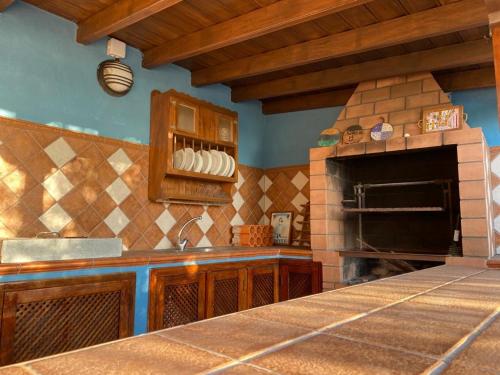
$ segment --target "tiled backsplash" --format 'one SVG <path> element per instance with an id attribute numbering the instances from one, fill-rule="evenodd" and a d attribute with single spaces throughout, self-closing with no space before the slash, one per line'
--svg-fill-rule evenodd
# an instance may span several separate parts
<path id="1" fill-rule="evenodd" d="M 148 147 L 141 145 L 82 134 L 10 119 L 0 119 L 0 238 L 33 237 L 38 233 L 47 231 L 58 232 L 64 236 L 121 237 L 127 249 L 150 249 L 172 247 L 180 225 L 193 216 L 202 214 L 203 220 L 193 225 L 188 233 L 191 246 L 229 245 L 231 241 L 231 226 L 245 223 L 252 224 L 260 222 L 264 213 L 259 202 L 263 196 L 263 170 L 241 166 L 238 182 L 233 189 L 233 204 L 224 206 L 201 206 L 178 204 L 161 204 L 149 202 L 147 197 Z"/>

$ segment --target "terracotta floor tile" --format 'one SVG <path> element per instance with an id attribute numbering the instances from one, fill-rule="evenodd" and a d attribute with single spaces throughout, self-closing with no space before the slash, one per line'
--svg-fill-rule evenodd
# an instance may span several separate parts
<path id="1" fill-rule="evenodd" d="M 342 293 L 343 289 L 338 291 L 328 292 L 312 296 L 305 299 L 303 301 L 311 302 L 325 305 L 329 308 L 334 308 L 354 311 L 358 313 L 365 312 L 388 305 L 394 302 L 396 300 L 377 296 L 361 295 L 363 294 Z"/>
<path id="2" fill-rule="evenodd" d="M 442 315 L 428 310 L 423 318 L 398 305 L 396 309 L 389 308 L 360 319 L 325 332 L 329 334 L 348 337 L 368 343 L 387 345 L 392 347 L 421 353 L 427 355 L 442 355 L 464 336 L 470 332 L 475 326 L 474 322 L 443 321 Z M 414 304 L 410 307 L 423 306 Z"/>
<path id="3" fill-rule="evenodd" d="M 456 362 L 454 362 L 442 372 L 441 375 L 498 375 L 500 372 L 489 369 L 473 367 L 474 366 L 465 366 Z"/>
<path id="4" fill-rule="evenodd" d="M 219 372 L 228 375 L 262 375 L 266 374 L 268 375 L 271 373 L 267 370 L 258 368 L 254 366 L 248 365 L 239 365 L 229 369 Z"/>
<path id="5" fill-rule="evenodd" d="M 496 371 L 500 374 L 500 362 L 498 356 L 500 352 L 500 321 L 498 317 L 497 320 L 484 332 L 471 343 L 471 345 L 459 354 L 454 361 L 458 364 L 463 366 L 480 367 Z"/>
<path id="6" fill-rule="evenodd" d="M 280 342 L 286 341 L 308 333 L 310 331 L 302 328 L 287 326 L 279 323 L 253 319 L 242 315 L 231 315 L 231 316 L 205 321 L 173 329 L 163 331 L 157 333 L 160 335 L 194 345 L 195 346 L 220 353 L 234 358 L 238 358 L 264 349 Z"/>
<path id="7" fill-rule="evenodd" d="M 13 366 L 11 367 L 0 368 L 0 374 L 3 375 L 28 375 L 33 374 L 27 370 L 20 367 L 14 366 Z"/>
<path id="8" fill-rule="evenodd" d="M 393 312 L 405 319 L 427 319 L 438 322 L 449 323 L 476 327 L 489 315 L 489 312 L 482 310 L 468 309 L 452 310 L 447 306 L 425 304 L 417 302 L 413 299 L 391 307 L 386 310 L 388 312 Z"/>
<path id="9" fill-rule="evenodd" d="M 184 345 L 176 343 L 156 335 L 151 335 L 144 337 L 136 338 L 73 353 L 45 360 L 37 361 L 30 365 L 33 369 L 43 375 L 56 374 L 61 375 L 70 374 L 75 375 L 82 374 L 97 375 L 102 374 L 110 375 L 127 373 L 128 375 L 143 374 L 191 374 L 201 372 L 229 362 L 227 358 L 222 357 Z"/>
<path id="10" fill-rule="evenodd" d="M 434 360 L 394 350 L 380 348 L 326 335 L 320 335 L 257 359 L 251 362 L 259 366 L 284 374 L 305 374 L 318 375 L 347 374 L 351 375 L 362 374 L 375 374 L 379 375 L 392 374 L 419 374 L 432 364 Z"/>
<path id="11" fill-rule="evenodd" d="M 477 275 L 471 277 L 470 279 L 485 279 L 496 280 L 500 282 L 500 270 L 486 270 L 486 271 Z"/>
<path id="12" fill-rule="evenodd" d="M 475 295 L 455 289 L 441 288 L 434 291 L 415 298 L 414 300 L 418 302 L 438 305 L 447 306 L 451 309 L 453 308 L 458 309 L 467 309 L 479 311 L 486 311 L 491 312 L 500 305 L 499 300 L 497 299 L 490 298 L 479 292 Z"/>
<path id="13" fill-rule="evenodd" d="M 358 312 L 339 307 L 330 306 L 312 301 L 299 300 L 301 301 L 290 301 L 290 302 L 271 305 L 264 308 L 253 309 L 242 312 L 242 315 L 286 324 L 314 330 L 318 329 L 339 321 L 349 318 L 358 314 Z"/>

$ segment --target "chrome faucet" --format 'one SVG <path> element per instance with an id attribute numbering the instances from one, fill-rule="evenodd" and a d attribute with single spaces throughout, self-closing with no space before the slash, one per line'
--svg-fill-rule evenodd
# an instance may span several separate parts
<path id="1" fill-rule="evenodd" d="M 186 248 L 188 241 L 186 238 L 182 239 L 181 238 L 183 232 L 186 227 L 191 223 L 198 220 L 202 220 L 202 216 L 196 216 L 198 217 L 194 217 L 187 221 L 181 228 L 178 234 L 177 245 L 178 249 L 182 251 Z"/>

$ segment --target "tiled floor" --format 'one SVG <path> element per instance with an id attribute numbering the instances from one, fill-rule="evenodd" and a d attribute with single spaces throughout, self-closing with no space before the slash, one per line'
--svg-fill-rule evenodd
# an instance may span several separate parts
<path id="1" fill-rule="evenodd" d="M 0 369 L 0 375 L 7 374 L 185 374 L 202 373 L 215 374 L 378 374 L 500 374 L 500 318 L 500 271 L 447 266 L 435 268 L 260 308 L 82 350 Z"/>

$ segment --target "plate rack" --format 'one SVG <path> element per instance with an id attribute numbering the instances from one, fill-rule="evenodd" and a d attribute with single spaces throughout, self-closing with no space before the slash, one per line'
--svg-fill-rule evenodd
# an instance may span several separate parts
<path id="1" fill-rule="evenodd" d="M 150 200 L 156 202 L 171 202 L 208 205 L 206 204 L 220 205 L 232 202 L 231 190 L 237 181 L 238 171 L 238 114 L 227 109 L 173 90 L 165 92 L 153 91 L 151 97 L 150 144 L 148 187 L 148 195 Z M 229 177 L 174 168 L 174 156 L 176 151 L 187 147 L 192 148 L 195 152 L 201 150 L 214 150 L 223 151 L 234 158 L 235 165 L 233 174 Z"/>
<path id="2" fill-rule="evenodd" d="M 208 151 L 213 150 L 221 151 L 225 152 L 236 160 L 235 145 L 222 142 L 215 142 L 198 137 L 185 135 L 185 134 L 172 131 L 169 137 L 172 143 L 172 156 L 168 161 L 166 175 L 184 176 L 190 178 L 196 178 L 204 180 L 213 181 L 231 182 L 236 183 L 238 170 L 236 165 L 232 176 L 223 176 L 184 170 L 185 169 L 179 169 L 174 166 L 174 156 L 176 151 L 187 148 L 187 147 L 191 148 L 196 152 L 200 150 L 204 150 Z"/>

